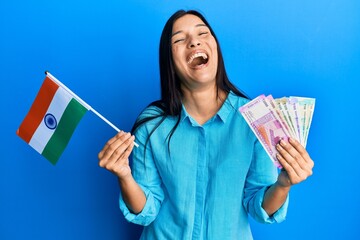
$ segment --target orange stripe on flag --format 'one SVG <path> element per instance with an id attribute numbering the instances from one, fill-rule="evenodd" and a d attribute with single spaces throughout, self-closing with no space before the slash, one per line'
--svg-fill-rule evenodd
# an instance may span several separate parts
<path id="1" fill-rule="evenodd" d="M 34 133 L 43 119 L 52 100 L 59 86 L 49 78 L 46 77 L 33 103 L 28 113 L 17 131 L 17 135 L 25 141 L 29 143 Z"/>

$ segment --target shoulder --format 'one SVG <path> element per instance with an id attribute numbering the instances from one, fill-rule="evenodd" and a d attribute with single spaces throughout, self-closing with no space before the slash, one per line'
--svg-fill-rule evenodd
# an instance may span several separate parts
<path id="1" fill-rule="evenodd" d="M 227 98 L 228 102 L 236 109 L 237 109 L 242 106 L 246 104 L 251 101 L 250 99 L 240 96 L 236 95 L 234 92 L 230 91 Z"/>
<path id="2" fill-rule="evenodd" d="M 147 118 L 156 118 L 164 115 L 164 112 L 159 108 L 155 106 L 148 106 L 141 112 L 138 118 L 138 120 L 144 119 Z"/>
<path id="3" fill-rule="evenodd" d="M 145 119 L 151 119 L 163 116 L 165 115 L 164 107 L 161 101 L 155 101 L 151 103 L 138 115 L 137 121 Z"/>
<path id="4" fill-rule="evenodd" d="M 143 110 L 142 111 L 137 118 L 132 130 L 133 133 L 137 132 L 141 129 L 148 129 L 148 127 L 152 127 L 157 126 L 166 118 L 166 115 L 164 109 L 165 109 L 163 105 L 160 101 L 156 101 L 151 103 Z"/>

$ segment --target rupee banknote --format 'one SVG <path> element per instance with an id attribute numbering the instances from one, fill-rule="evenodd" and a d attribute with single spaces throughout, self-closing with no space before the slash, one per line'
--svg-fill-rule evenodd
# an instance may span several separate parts
<path id="1" fill-rule="evenodd" d="M 239 111 L 258 139 L 271 159 L 278 168 L 283 168 L 276 157 L 277 151 L 276 146 L 282 138 L 287 142 L 289 137 L 296 139 L 306 148 L 306 145 L 315 105 L 315 98 L 294 97 L 294 96 L 275 99 L 270 94 L 269 96 L 261 95 L 239 108 Z"/>
<path id="2" fill-rule="evenodd" d="M 315 99 L 311 98 L 297 97 L 292 96 L 287 98 L 275 99 L 276 105 L 279 108 L 287 109 L 281 113 L 291 120 L 289 121 L 293 131 L 292 136 L 296 139 L 306 148 L 308 136 L 312 120 L 314 110 L 315 106 Z"/>

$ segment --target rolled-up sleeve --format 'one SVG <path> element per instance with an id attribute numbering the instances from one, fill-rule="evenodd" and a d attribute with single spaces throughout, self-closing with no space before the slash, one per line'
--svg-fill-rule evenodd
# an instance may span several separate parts
<path id="1" fill-rule="evenodd" d="M 143 190 L 145 194 L 146 198 L 146 203 L 143 209 L 140 213 L 136 214 L 132 213 L 127 206 L 122 197 L 120 193 L 119 203 L 120 209 L 122 212 L 126 220 L 133 223 L 145 226 L 149 225 L 156 217 L 158 213 L 160 206 L 160 201 L 154 197 L 154 196 L 151 192 L 151 191 L 142 186 L 140 186 Z"/>
<path id="2" fill-rule="evenodd" d="M 279 223 L 285 220 L 286 217 L 288 204 L 289 200 L 289 195 L 283 205 L 271 216 L 270 217 L 262 207 L 262 203 L 264 198 L 264 195 L 268 187 L 263 187 L 256 195 L 254 201 L 252 204 L 254 204 L 252 212 L 253 212 L 252 216 L 258 221 L 264 223 Z"/>
<path id="3" fill-rule="evenodd" d="M 278 170 L 272 162 L 263 148 L 260 143 L 256 139 L 255 146 L 254 155 L 252 161 L 247 177 L 245 184 L 243 204 L 248 213 L 257 221 L 263 223 L 279 223 L 285 220 L 289 201 L 289 195 L 283 205 L 270 217 L 262 207 L 263 202 L 265 193 L 272 184 L 276 182 L 278 174 Z"/>
<path id="4" fill-rule="evenodd" d="M 161 184 L 161 179 L 157 170 L 152 154 L 150 142 L 146 145 L 146 152 L 144 152 L 145 144 L 147 138 L 146 129 L 145 127 L 141 127 L 135 134 L 135 140 L 139 145 L 139 147 L 134 147 L 132 155 L 132 159 L 131 164 L 132 174 L 135 180 L 139 185 L 143 191 L 146 197 L 146 201 L 145 205 L 143 209 L 140 213 L 136 214 L 132 213 L 124 201 L 120 192 L 119 200 L 119 206 L 126 220 L 133 223 L 141 225 L 146 226 L 153 222 L 157 216 L 164 198 L 164 193 Z"/>

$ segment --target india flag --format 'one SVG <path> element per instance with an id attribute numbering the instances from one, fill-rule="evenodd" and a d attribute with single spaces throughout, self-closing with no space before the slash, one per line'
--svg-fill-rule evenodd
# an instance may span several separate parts
<path id="1" fill-rule="evenodd" d="M 22 123 L 17 131 L 17 135 L 20 137 L 38 152 L 55 165 L 68 143 L 76 127 L 84 115 L 89 109 L 88 105 L 79 99 L 61 83 L 55 81 L 47 75 L 29 111 Z"/>

